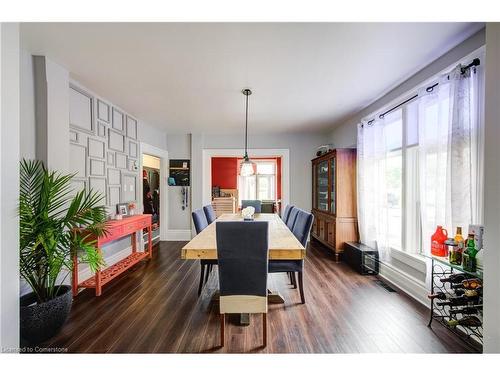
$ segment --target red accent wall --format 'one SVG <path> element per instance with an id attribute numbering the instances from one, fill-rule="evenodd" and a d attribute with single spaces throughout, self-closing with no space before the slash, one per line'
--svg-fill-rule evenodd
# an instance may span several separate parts
<path id="1" fill-rule="evenodd" d="M 234 157 L 212 157 L 212 186 L 218 186 L 224 189 L 237 189 L 238 158 Z"/>
<path id="2" fill-rule="evenodd" d="M 233 157 L 212 157 L 212 168 L 211 172 L 212 176 L 212 186 L 218 186 L 224 189 L 237 189 L 237 178 L 239 171 L 240 164 L 242 159 Z M 282 195 L 282 157 L 259 157 L 261 158 L 250 157 L 254 160 L 270 160 L 275 159 L 277 163 L 277 199 L 281 199 Z"/>

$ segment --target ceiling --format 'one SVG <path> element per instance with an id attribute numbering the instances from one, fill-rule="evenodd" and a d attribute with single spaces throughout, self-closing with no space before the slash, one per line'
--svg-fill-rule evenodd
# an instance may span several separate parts
<path id="1" fill-rule="evenodd" d="M 334 127 L 483 27 L 477 23 L 202 23 L 24 23 L 21 27 L 21 45 L 33 54 L 42 54 L 68 69 L 74 79 L 143 120 L 170 133 L 240 133 L 244 124 L 244 97 L 240 92 L 244 86 L 253 90 L 249 106 L 249 130 L 253 133 L 298 132 L 324 130 Z"/>

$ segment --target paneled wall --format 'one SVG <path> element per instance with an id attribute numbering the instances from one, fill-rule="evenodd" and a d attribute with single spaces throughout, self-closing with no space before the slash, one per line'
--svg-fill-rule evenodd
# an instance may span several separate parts
<path id="1" fill-rule="evenodd" d="M 70 146 L 69 164 L 71 172 L 76 174 L 73 180 L 74 187 L 78 189 L 89 188 L 101 192 L 104 198 L 103 202 L 108 208 L 108 212 L 113 215 L 116 211 L 116 204 L 121 203 L 136 202 L 140 200 L 138 196 L 138 184 L 141 180 L 139 174 L 139 149 L 137 120 L 119 108 L 101 98 L 95 96 L 74 82 L 69 85 L 69 124 Z"/>

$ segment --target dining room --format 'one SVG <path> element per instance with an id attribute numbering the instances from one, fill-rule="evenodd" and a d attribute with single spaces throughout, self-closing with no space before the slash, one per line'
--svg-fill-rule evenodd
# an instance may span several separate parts
<path id="1" fill-rule="evenodd" d="M 253 358 L 276 354 L 450 354 L 450 361 L 461 361 L 461 354 L 499 353 L 500 337 L 496 322 L 499 299 L 496 291 L 498 254 L 487 248 L 498 239 L 497 164 L 496 127 L 490 125 L 499 111 L 489 95 L 498 99 L 498 59 L 500 24 L 479 22 L 372 23 L 344 22 L 22 22 L 0 25 L 11 54 L 2 54 L 2 69 L 17 68 L 17 91 L 18 137 L 6 146 L 16 147 L 15 173 L 16 215 L 8 234 L 2 227 L 1 240 L 15 240 L 16 258 L 2 257 L 2 271 L 14 291 L 7 311 L 2 300 L 2 347 L 18 348 L 20 353 L 125 354 L 213 354 L 237 354 Z"/>

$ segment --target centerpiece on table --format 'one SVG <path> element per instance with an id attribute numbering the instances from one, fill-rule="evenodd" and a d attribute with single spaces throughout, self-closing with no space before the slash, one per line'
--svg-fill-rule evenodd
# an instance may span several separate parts
<path id="1" fill-rule="evenodd" d="M 244 220 L 253 220 L 254 218 L 255 208 L 251 206 L 248 206 L 241 210 L 241 214 Z"/>

